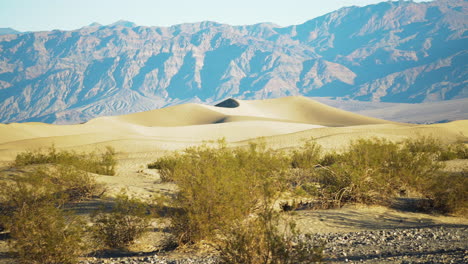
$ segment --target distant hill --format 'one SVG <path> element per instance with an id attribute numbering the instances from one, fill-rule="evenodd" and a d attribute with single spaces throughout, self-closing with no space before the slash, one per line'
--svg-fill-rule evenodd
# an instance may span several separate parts
<path id="1" fill-rule="evenodd" d="M 73 31 L 52 31 L 0 36 L 0 122 L 39 121 L 53 123 L 81 122 L 98 116 L 123 114 L 153 109 L 185 102 L 215 103 L 229 97 L 240 99 L 258 99 L 297 95 L 340 98 L 363 101 L 403 103 L 432 102 L 468 98 L 467 76 L 468 48 L 467 26 L 468 20 L 468 2 L 463 0 L 440 0 L 430 2 L 414 3 L 410 1 L 388 2 L 362 7 L 347 7 L 298 25 L 282 27 L 267 23 L 244 26 L 232 26 L 208 21 L 167 27 L 144 27 L 124 20 L 107 26 L 92 25 Z"/>
<path id="2" fill-rule="evenodd" d="M 11 28 L 0 28 L 0 35 L 4 35 L 15 34 L 21 33 L 21 32 Z"/>

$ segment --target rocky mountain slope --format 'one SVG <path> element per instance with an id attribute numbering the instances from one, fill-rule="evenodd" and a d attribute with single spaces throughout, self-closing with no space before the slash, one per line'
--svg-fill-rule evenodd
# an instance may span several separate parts
<path id="1" fill-rule="evenodd" d="M 347 7 L 299 25 L 281 27 L 267 23 L 245 26 L 233 26 L 211 22 L 178 25 L 170 27 L 144 27 L 123 20 L 107 26 L 95 24 L 72 31 L 37 32 L 0 35 L 0 122 L 42 121 L 52 123 L 79 122 L 101 115 L 114 115 L 147 110 L 189 101 L 213 103 L 229 97 L 241 99 L 259 99 L 293 95 L 338 97 L 366 101 L 415 103 L 468 98 L 467 74 L 468 48 L 467 26 L 468 22 L 468 2 L 464 0 L 439 0 L 425 3 L 401 2 L 385 2 L 364 7 Z"/>
<path id="2" fill-rule="evenodd" d="M 14 29 L 10 28 L 0 28 L 0 35 L 16 34 L 22 33 Z"/>

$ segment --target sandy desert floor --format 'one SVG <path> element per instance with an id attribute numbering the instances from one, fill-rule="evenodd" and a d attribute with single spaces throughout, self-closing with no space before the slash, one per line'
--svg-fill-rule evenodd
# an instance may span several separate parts
<path id="1" fill-rule="evenodd" d="M 157 172 L 145 168 L 147 164 L 170 151 L 181 150 L 189 146 L 224 138 L 230 146 L 241 146 L 260 139 L 270 147 L 276 149 L 289 149 L 300 145 L 304 140 L 313 138 L 328 151 L 339 151 L 345 148 L 354 140 L 361 138 L 382 137 L 392 141 L 398 141 L 413 137 L 424 136 L 431 136 L 448 143 L 459 141 L 468 142 L 468 119 L 444 124 L 420 125 L 392 122 L 358 115 L 333 108 L 303 97 L 288 97 L 277 99 L 254 101 L 245 101 L 229 99 L 217 106 L 189 104 L 122 116 L 96 118 L 84 124 L 68 125 L 53 125 L 38 123 L 0 124 L 0 164 L 3 168 L 1 175 L 12 174 L 6 167 L 15 158 L 16 154 L 23 151 L 54 146 L 58 149 L 82 151 L 92 151 L 108 146 L 114 147 L 118 154 L 118 167 L 116 176 L 97 176 L 98 181 L 108 185 L 108 194 L 116 193 L 124 187 L 132 194 L 150 198 L 157 192 L 172 192 L 176 186 L 172 184 L 161 184 Z M 340 233 L 373 230 L 459 225 L 468 226 L 468 220 L 464 217 L 452 217 L 419 213 L 388 207 L 349 206 L 341 209 L 310 211 L 298 211 L 295 216 L 302 231 L 317 233 Z M 467 170 L 468 164 L 464 161 L 453 161 L 448 168 L 454 171 Z M 139 245 L 141 250 L 152 251 L 155 247 Z M 147 241 L 157 240 L 158 233 L 154 232 Z"/>

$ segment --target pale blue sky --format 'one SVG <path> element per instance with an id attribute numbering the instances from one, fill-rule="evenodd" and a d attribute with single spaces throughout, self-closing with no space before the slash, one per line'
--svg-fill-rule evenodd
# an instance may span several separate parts
<path id="1" fill-rule="evenodd" d="M 93 22 L 97 22 L 106 25 L 121 19 L 132 21 L 139 25 L 152 26 L 168 26 L 183 23 L 204 21 L 208 20 L 235 25 L 253 24 L 261 22 L 271 22 L 284 26 L 303 23 L 308 20 L 346 6 L 357 5 L 361 6 L 381 2 L 383 0 L 0 0 L 0 27 L 10 27 L 22 31 L 36 31 L 58 29 L 67 30 L 80 28 Z"/>

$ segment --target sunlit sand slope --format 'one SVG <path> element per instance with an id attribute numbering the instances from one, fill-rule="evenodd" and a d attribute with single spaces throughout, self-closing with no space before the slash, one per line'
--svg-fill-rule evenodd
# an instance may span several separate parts
<path id="1" fill-rule="evenodd" d="M 336 149 L 345 146 L 352 140 L 364 137 L 385 137 L 391 140 L 398 140 L 419 135 L 429 135 L 441 138 L 446 141 L 465 140 L 468 133 L 468 121 L 459 121 L 445 124 L 429 125 L 413 125 L 391 122 L 359 115 L 333 108 L 303 97 L 287 97 L 277 99 L 250 101 L 229 99 L 215 106 L 188 104 L 121 116 L 100 117 L 83 124 L 69 125 L 53 125 L 40 123 L 0 124 L 0 160 L 13 160 L 17 152 L 42 147 L 48 147 L 53 144 L 58 148 L 81 150 L 92 150 L 108 145 L 112 146 L 123 155 L 133 153 L 148 153 L 179 149 L 195 144 L 224 137 L 230 144 L 241 145 L 260 137 L 269 145 L 276 148 L 286 148 L 296 146 L 307 138 L 314 137 L 327 148 Z"/>

